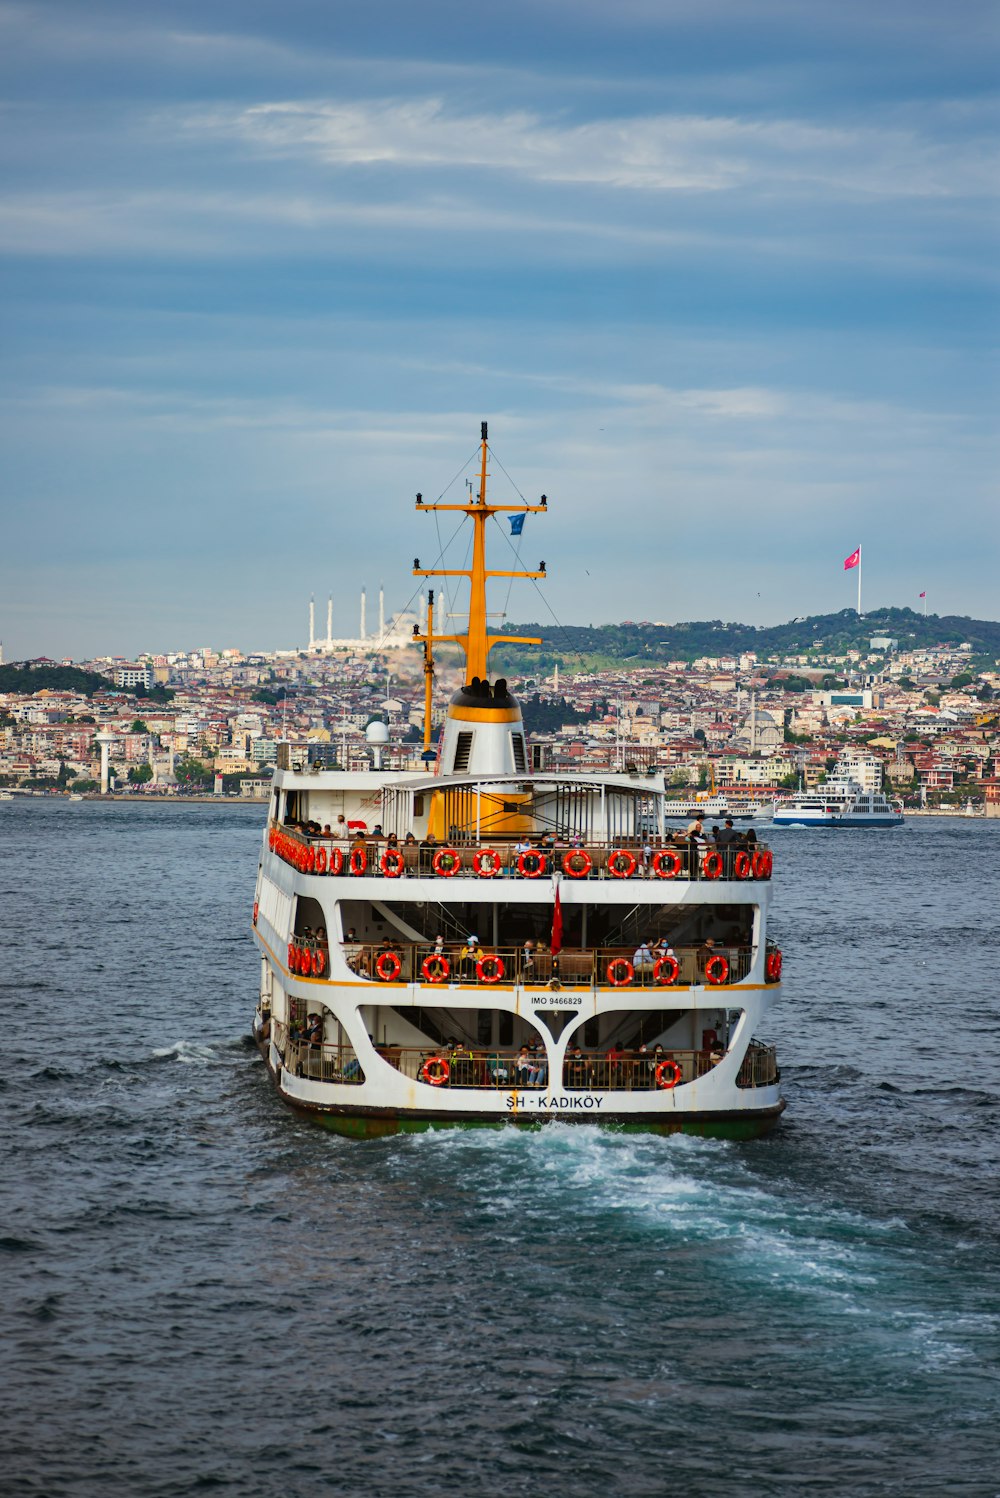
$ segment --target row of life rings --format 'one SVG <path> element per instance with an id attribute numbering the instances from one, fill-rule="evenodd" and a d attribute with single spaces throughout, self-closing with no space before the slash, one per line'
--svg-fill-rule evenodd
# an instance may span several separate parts
<path id="1" fill-rule="evenodd" d="M 302 947 L 290 942 L 288 949 L 288 968 L 291 973 L 306 976 L 321 977 L 326 969 L 326 953 L 320 948 Z"/>
<path id="2" fill-rule="evenodd" d="M 624 956 L 610 959 L 606 968 L 606 979 L 612 987 L 630 986 L 635 980 L 635 969 L 633 963 Z M 676 981 L 680 967 L 675 956 L 667 954 L 657 959 L 652 968 L 653 983 L 668 987 Z M 728 959 L 723 954 L 715 954 L 706 962 L 705 975 L 708 982 L 714 986 L 725 984 L 729 978 L 730 966 Z"/>
<path id="3" fill-rule="evenodd" d="M 780 949 L 771 949 L 767 954 L 765 961 L 765 976 L 767 981 L 773 983 L 780 982 L 782 969 L 782 953 Z"/>
<path id="4" fill-rule="evenodd" d="M 421 973 L 425 981 L 434 984 L 443 984 L 450 978 L 452 969 L 448 958 L 439 953 L 431 953 L 421 964 Z M 499 956 L 484 953 L 476 962 L 476 975 L 480 982 L 489 985 L 500 982 L 506 973 L 505 964 Z M 380 971 L 379 976 L 385 978 Z"/>
<path id="5" fill-rule="evenodd" d="M 341 848 L 309 847 L 275 828 L 269 831 L 269 847 L 301 872 L 339 876 L 344 871 L 345 855 Z M 772 876 L 773 856 L 770 850 L 760 849 L 753 853 L 740 849 L 733 860 L 734 878 L 764 880 Z M 684 861 L 680 851 L 662 848 L 653 855 L 651 867 L 654 876 L 663 879 L 679 878 L 684 870 Z M 587 879 L 593 871 L 593 859 L 584 849 L 573 849 L 562 853 L 560 864 L 563 874 L 572 879 Z M 516 866 L 521 877 L 532 879 L 543 877 L 549 869 L 549 855 L 543 850 L 525 850 L 518 855 Z M 612 877 L 625 880 L 634 877 L 638 868 L 637 858 L 629 849 L 619 848 L 609 854 L 605 868 Z M 462 869 L 462 856 L 456 848 L 444 847 L 435 850 L 431 863 L 433 873 L 440 877 L 453 877 Z M 473 855 L 473 870 L 478 877 L 494 879 L 502 870 L 503 858 L 497 850 L 485 847 Z M 379 867 L 384 877 L 397 878 L 405 872 L 405 856 L 400 848 L 386 848 L 379 860 Z M 722 877 L 725 868 L 723 855 L 715 849 L 702 856 L 701 871 L 704 878 L 713 880 Z M 348 863 L 350 875 L 361 876 L 368 870 L 368 854 L 365 847 L 357 846 L 350 851 Z"/>

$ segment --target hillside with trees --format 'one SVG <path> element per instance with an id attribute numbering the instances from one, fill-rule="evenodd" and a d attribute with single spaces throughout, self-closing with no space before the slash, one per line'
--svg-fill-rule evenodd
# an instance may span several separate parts
<path id="1" fill-rule="evenodd" d="M 568 669 L 630 668 L 646 664 L 753 653 L 759 658 L 814 652 L 819 655 L 841 655 L 854 648 L 868 655 L 872 636 L 886 635 L 899 641 L 900 651 L 969 643 L 975 657 L 993 661 L 1000 659 L 1000 623 L 959 616 L 922 615 L 908 608 L 877 609 L 859 618 L 852 608 L 837 613 L 797 618 L 784 624 L 762 627 L 718 620 L 696 621 L 671 625 L 629 621 L 597 627 L 532 623 L 504 625 L 506 633 L 542 637 L 542 646 L 498 646 L 490 655 L 493 674 L 550 670 L 556 663 Z"/>

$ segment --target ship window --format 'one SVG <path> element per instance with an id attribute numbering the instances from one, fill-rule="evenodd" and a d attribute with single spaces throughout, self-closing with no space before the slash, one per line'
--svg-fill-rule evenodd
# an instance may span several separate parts
<path id="1" fill-rule="evenodd" d="M 525 773 L 527 768 L 526 761 L 525 742 L 523 734 L 517 733 L 512 735 L 512 741 L 515 773 Z"/>
<path id="2" fill-rule="evenodd" d="M 474 734 L 470 731 L 463 731 L 458 734 L 453 765 L 453 772 L 460 772 L 468 770 Z"/>

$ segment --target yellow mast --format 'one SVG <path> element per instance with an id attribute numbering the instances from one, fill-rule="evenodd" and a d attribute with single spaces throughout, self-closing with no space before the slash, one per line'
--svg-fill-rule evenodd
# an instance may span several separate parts
<path id="1" fill-rule="evenodd" d="M 434 594 L 433 590 L 428 591 L 427 630 L 424 640 L 425 706 L 424 733 L 424 751 L 430 751 L 432 727 L 431 723 L 433 684 L 433 616 Z M 414 633 L 419 638 L 419 629 L 415 625 Z"/>
<path id="2" fill-rule="evenodd" d="M 425 577 L 467 577 L 470 581 L 469 618 L 467 632 L 461 635 L 434 635 L 429 614 L 426 637 L 415 632 L 415 639 L 425 639 L 429 647 L 435 641 L 450 641 L 460 645 L 467 657 L 467 679 L 486 679 L 488 655 L 493 645 L 502 642 L 541 644 L 541 639 L 487 633 L 486 582 L 488 578 L 507 577 L 544 578 L 546 574 L 544 561 L 536 572 L 487 569 L 485 528 L 488 519 L 497 512 L 520 513 L 546 512 L 548 499 L 543 495 L 539 504 L 495 505 L 487 503 L 487 422 L 481 424 L 481 467 L 478 499 L 462 504 L 441 504 L 425 505 L 420 494 L 416 495 L 416 508 L 422 511 L 459 511 L 471 516 L 474 526 L 472 565 L 470 569 L 424 569 L 418 559 L 414 560 L 413 575 Z"/>

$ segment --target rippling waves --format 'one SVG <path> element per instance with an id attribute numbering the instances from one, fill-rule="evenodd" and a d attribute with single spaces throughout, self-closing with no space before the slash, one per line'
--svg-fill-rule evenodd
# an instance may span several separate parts
<path id="1" fill-rule="evenodd" d="M 1 982 L 13 1039 L 0 1085 L 8 1131 L 3 1166 L 4 1492 L 19 1495 L 345 1494 L 602 1495 L 994 1494 L 1000 1316 L 997 1191 L 998 939 L 994 908 L 1000 824 L 926 819 L 889 834 L 777 832 L 775 928 L 786 953 L 786 983 L 774 1024 L 790 1106 L 777 1135 L 753 1145 L 617 1136 L 557 1123 L 538 1133 L 441 1133 L 361 1144 L 320 1133 L 282 1107 L 246 1039 L 257 968 L 247 926 L 260 826 L 260 808 L 115 806 L 35 801 L 0 806 Z"/>

